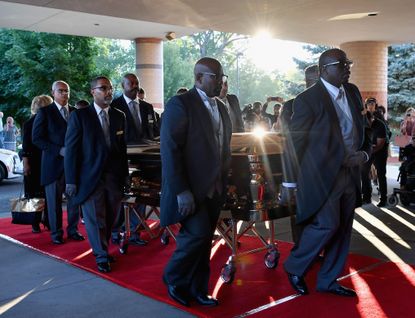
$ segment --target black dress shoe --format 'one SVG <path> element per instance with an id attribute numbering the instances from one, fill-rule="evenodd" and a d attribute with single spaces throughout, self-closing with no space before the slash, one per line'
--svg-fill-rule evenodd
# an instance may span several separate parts
<path id="1" fill-rule="evenodd" d="M 372 203 L 371 199 L 363 199 L 362 202 L 362 204 L 371 204 Z"/>
<path id="2" fill-rule="evenodd" d="M 40 233 L 41 231 L 39 224 L 32 224 L 32 233 Z"/>
<path id="3" fill-rule="evenodd" d="M 81 241 L 85 240 L 85 237 L 78 232 L 75 232 L 75 233 L 69 236 L 69 238 L 70 238 L 77 241 Z"/>
<path id="4" fill-rule="evenodd" d="M 294 289 L 302 295 L 307 295 L 308 293 L 308 289 L 303 277 L 302 276 L 298 276 L 287 272 L 289 282 Z"/>
<path id="5" fill-rule="evenodd" d="M 328 290 L 327 292 L 335 294 L 341 296 L 351 297 L 355 297 L 357 296 L 356 292 L 352 289 L 339 285 L 339 286 L 333 289 Z"/>
<path id="6" fill-rule="evenodd" d="M 53 244 L 60 245 L 64 243 L 64 242 L 63 238 L 59 237 L 58 238 L 52 239 Z"/>
<path id="7" fill-rule="evenodd" d="M 136 237 L 129 239 L 129 243 L 133 245 L 142 246 L 148 245 L 147 244 L 148 242 L 144 240 L 139 237 Z"/>
<path id="8" fill-rule="evenodd" d="M 218 300 L 209 295 L 199 295 L 195 297 L 196 302 L 201 305 L 203 306 L 212 307 L 216 306 L 219 304 Z"/>
<path id="9" fill-rule="evenodd" d="M 385 207 L 386 205 L 386 201 L 381 200 L 377 205 L 377 207 Z"/>
<path id="10" fill-rule="evenodd" d="M 108 273 L 111 272 L 111 268 L 109 262 L 99 262 L 101 263 L 97 263 L 97 266 L 99 271 L 104 273 Z"/>
<path id="11" fill-rule="evenodd" d="M 188 297 L 185 292 L 178 287 L 174 285 L 169 285 L 168 283 L 167 288 L 168 294 L 170 297 L 172 299 L 182 305 L 188 307 L 190 306 Z"/>

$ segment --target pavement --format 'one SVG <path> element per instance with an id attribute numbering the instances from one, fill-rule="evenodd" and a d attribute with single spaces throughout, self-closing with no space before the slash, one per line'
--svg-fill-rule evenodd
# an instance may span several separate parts
<path id="1" fill-rule="evenodd" d="M 98 317 L 102 318 L 113 317 L 195 317 L 178 309 L 119 286 L 104 279 L 0 237 L 0 316 L 5 318 L 14 317 L 36 318 L 45 317 Z M 415 264 L 415 238 L 413 234 L 415 227 L 415 206 L 409 207 L 377 208 L 374 204 L 370 204 L 356 210 L 355 220 L 350 251 L 384 260 L 401 261 L 411 264 Z M 276 238 L 280 240 L 291 241 L 290 225 L 288 218 L 276 220 Z M 399 165 L 388 165 L 388 183 L 390 190 L 398 186 L 396 179 Z M 260 231 L 265 230 L 260 222 L 258 226 Z M 373 203 L 377 201 L 376 193 L 373 198 Z"/>

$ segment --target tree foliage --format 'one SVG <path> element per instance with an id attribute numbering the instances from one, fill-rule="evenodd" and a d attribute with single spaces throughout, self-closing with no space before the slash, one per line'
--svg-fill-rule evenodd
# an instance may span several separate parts
<path id="1" fill-rule="evenodd" d="M 393 45 L 389 47 L 388 52 L 388 107 L 392 116 L 400 117 L 408 107 L 415 107 L 415 44 L 403 44 L 401 45 Z"/>
<path id="2" fill-rule="evenodd" d="M 71 103 L 84 99 L 90 100 L 89 83 L 92 78 L 98 75 L 104 75 L 110 77 L 118 76 L 117 71 L 121 71 L 128 62 L 121 62 L 123 51 L 115 48 L 116 44 L 111 41 L 86 37 L 0 29 L 0 53 L 3 57 L 0 61 L 0 84 L 2 88 L 0 92 L 0 109 L 8 116 L 13 116 L 20 125 L 29 117 L 31 100 L 35 96 L 42 94 L 50 94 L 51 84 L 57 80 L 64 80 L 71 86 Z"/>

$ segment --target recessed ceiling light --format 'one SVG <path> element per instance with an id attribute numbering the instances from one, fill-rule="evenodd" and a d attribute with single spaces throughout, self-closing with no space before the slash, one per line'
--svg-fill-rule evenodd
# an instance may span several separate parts
<path id="1" fill-rule="evenodd" d="M 340 20 L 360 19 L 370 16 L 377 16 L 378 14 L 378 12 L 365 12 L 363 13 L 357 13 L 341 15 L 330 18 L 329 21 Z"/>

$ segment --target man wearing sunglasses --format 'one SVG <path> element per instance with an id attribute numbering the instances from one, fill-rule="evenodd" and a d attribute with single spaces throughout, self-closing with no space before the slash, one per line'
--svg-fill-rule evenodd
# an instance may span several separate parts
<path id="1" fill-rule="evenodd" d="M 51 234 L 52 242 L 58 245 L 64 243 L 63 237 L 62 220 L 62 195 L 65 189 L 64 163 L 65 149 L 65 137 L 69 113 L 75 109 L 69 106 L 70 89 L 67 83 L 59 80 L 52 83 L 52 95 L 54 99 L 53 103 L 47 106 L 40 108 L 33 123 L 32 134 L 33 143 L 42 150 L 41 171 L 41 184 L 45 186 L 46 200 L 48 208 L 48 216 Z M 69 199 L 67 205 L 68 220 L 67 233 L 69 238 L 78 241 L 84 240 L 84 238 L 78 231 L 79 211 L 78 206 L 74 206 Z"/>
<path id="2" fill-rule="evenodd" d="M 291 252 L 284 265 L 289 280 L 294 289 L 301 294 L 308 294 L 308 290 L 304 277 L 320 252 L 324 249 L 324 256 L 317 280 L 317 291 L 352 297 L 356 296 L 355 290 L 340 285 L 337 281 L 343 271 L 348 253 L 354 213 L 354 209 L 361 204 L 360 167 L 370 158 L 371 145 L 367 134 L 366 123 L 362 114 L 363 104 L 359 90 L 355 85 L 348 83 L 352 62 L 347 58 L 346 53 L 339 49 L 330 49 L 321 54 L 319 61 L 320 78 L 316 84 L 296 97 L 293 106 L 293 113 L 290 124 L 291 137 L 298 165 L 293 167 L 294 175 L 291 180 L 285 180 L 283 186 L 296 188 L 296 214 L 297 224 L 302 224 L 304 228 L 298 242 Z"/>
<path id="3" fill-rule="evenodd" d="M 71 116 L 65 140 L 66 149 L 65 164 L 66 192 L 76 204 L 81 204 L 89 242 L 96 260 L 98 271 L 107 273 L 111 271 L 110 263 L 114 262 L 114 258 L 108 254 L 108 248 L 112 225 L 117 214 L 120 210 L 122 196 L 128 173 L 128 165 L 125 138 L 125 114 L 119 110 L 109 107 L 112 101 L 113 86 L 110 80 L 103 75 L 92 80 L 90 84 L 93 101 L 89 107 L 76 110 Z"/>
<path id="4" fill-rule="evenodd" d="M 181 228 L 176 238 L 176 249 L 164 271 L 163 279 L 167 286 L 169 296 L 178 303 L 188 307 L 191 299 L 204 306 L 217 306 L 217 300 L 208 295 L 209 269 L 211 247 L 213 235 L 226 192 L 225 190 L 230 161 L 230 142 L 232 127 L 229 116 L 224 104 L 218 99 L 223 83 L 227 79 L 218 60 L 206 57 L 199 60 L 194 67 L 195 86 L 186 93 L 172 97 L 165 107 L 161 132 L 162 183 L 161 204 L 161 225 L 165 226 L 180 222 Z"/>

